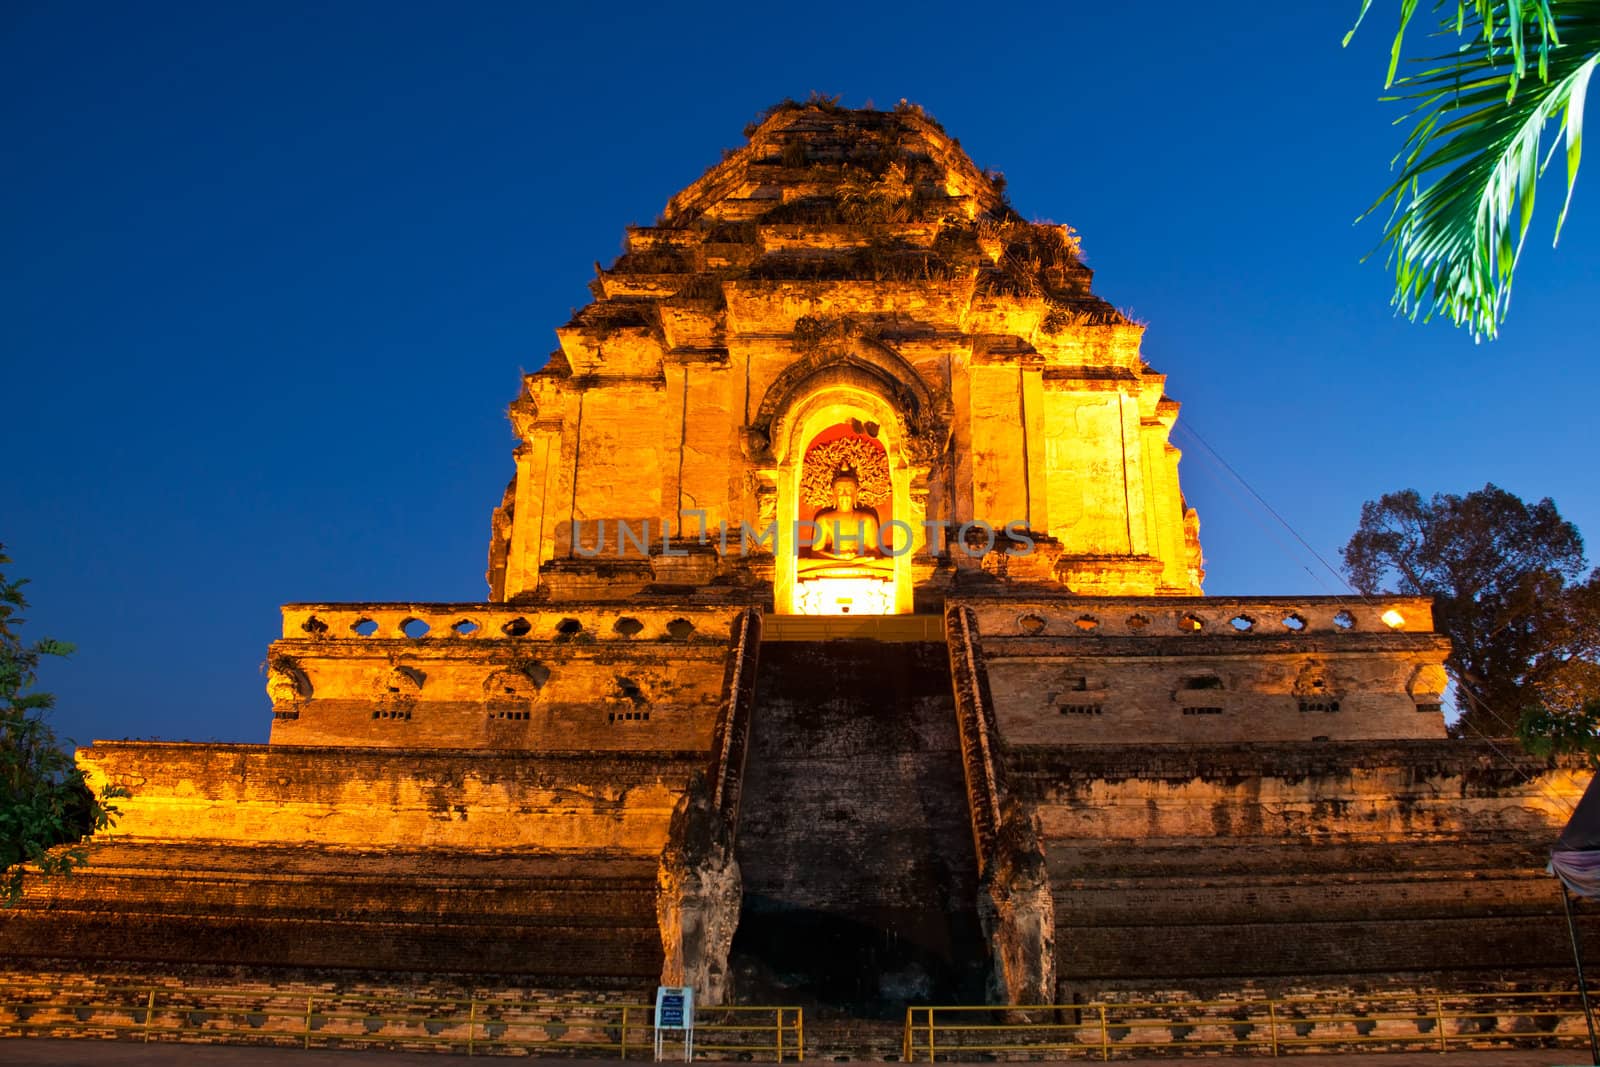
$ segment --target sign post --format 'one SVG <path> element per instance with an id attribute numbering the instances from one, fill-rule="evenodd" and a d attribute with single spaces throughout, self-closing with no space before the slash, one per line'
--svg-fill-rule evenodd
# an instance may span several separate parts
<path id="1" fill-rule="evenodd" d="M 682 1035 L 684 1063 L 693 1060 L 693 987 L 661 987 L 657 990 L 654 1016 L 655 1060 L 659 1063 L 664 1057 L 664 1042 L 667 1030 L 680 1030 Z"/>

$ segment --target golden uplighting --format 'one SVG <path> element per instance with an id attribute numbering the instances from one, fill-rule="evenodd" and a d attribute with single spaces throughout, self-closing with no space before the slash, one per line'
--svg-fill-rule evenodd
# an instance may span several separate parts
<path id="1" fill-rule="evenodd" d="M 1397 629 L 1403 626 L 1406 620 L 1397 610 L 1391 608 L 1383 613 L 1381 617 L 1381 621 L 1392 629 Z"/>
<path id="2" fill-rule="evenodd" d="M 894 615 L 893 582 L 871 577 L 837 577 L 813 579 L 799 583 L 797 591 L 797 613 L 812 615 Z"/>

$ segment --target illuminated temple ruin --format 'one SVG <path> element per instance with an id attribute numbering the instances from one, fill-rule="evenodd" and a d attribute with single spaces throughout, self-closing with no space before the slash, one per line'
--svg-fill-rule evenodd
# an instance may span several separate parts
<path id="1" fill-rule="evenodd" d="M 1141 329 L 1096 295 L 1069 228 L 1023 221 L 953 139 L 917 109 L 853 111 L 815 104 L 776 107 L 727 157 L 638 228 L 511 405 L 515 474 L 493 515 L 486 603 L 290 603 L 268 655 L 269 745 L 97 742 L 77 756 L 95 784 L 126 787 L 119 824 L 90 843 L 91 866 L 71 881 L 33 882 L 23 906 L 0 917 L 0 949 L 12 960 L 76 971 L 192 968 L 264 975 L 448 976 L 544 988 L 629 989 L 687 980 L 703 999 L 798 1003 L 891 1017 L 909 1002 L 1065 1002 L 1110 991 L 1377 986 L 1549 979 L 1570 962 L 1543 856 L 1584 778 L 1547 762 L 1446 738 L 1441 708 L 1446 650 L 1425 600 L 1204 596 L 1198 520 L 1183 498 L 1166 378 L 1141 358 Z"/>

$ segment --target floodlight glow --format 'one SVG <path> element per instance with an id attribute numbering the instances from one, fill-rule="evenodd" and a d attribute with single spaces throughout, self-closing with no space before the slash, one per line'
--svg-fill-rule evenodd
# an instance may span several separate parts
<path id="1" fill-rule="evenodd" d="M 813 615 L 885 615 L 893 613 L 893 582 L 869 577 L 811 579 L 799 583 L 797 589 L 798 613 Z"/>
<path id="2" fill-rule="evenodd" d="M 1404 625 L 1405 621 L 1404 616 L 1394 609 L 1389 609 L 1382 614 L 1381 621 L 1391 628 L 1397 629 Z"/>

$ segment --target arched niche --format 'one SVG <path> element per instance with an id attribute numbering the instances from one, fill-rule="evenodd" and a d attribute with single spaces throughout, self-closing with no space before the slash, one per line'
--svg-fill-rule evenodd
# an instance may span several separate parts
<path id="1" fill-rule="evenodd" d="M 782 420 L 805 397 L 828 385 L 852 386 L 882 398 L 893 411 L 900 437 L 915 453 L 938 445 L 950 415 L 948 397 L 941 401 L 909 362 L 888 346 L 874 341 L 858 340 L 847 346 L 837 346 L 812 352 L 792 362 L 766 387 L 750 427 L 778 448 Z"/>
<path id="2" fill-rule="evenodd" d="M 815 441 L 847 424 L 873 425 L 888 460 L 890 492 L 887 508 L 877 508 L 880 525 L 896 543 L 896 552 L 886 560 L 888 595 L 874 610 L 853 613 L 909 613 L 912 609 L 912 558 L 925 550 L 926 531 L 922 524 L 927 465 L 913 463 L 908 446 L 908 425 L 903 413 L 884 394 L 880 380 L 847 365 L 834 364 L 791 390 L 791 403 L 773 420 L 771 437 L 777 493 L 776 516 L 779 526 L 779 548 L 774 561 L 774 608 L 780 614 L 841 613 L 836 610 L 819 610 L 814 583 L 819 575 L 805 575 L 806 589 L 802 589 L 796 533 L 805 508 L 801 484 L 807 452 Z M 914 482 L 921 482 L 922 493 L 913 494 Z"/>

